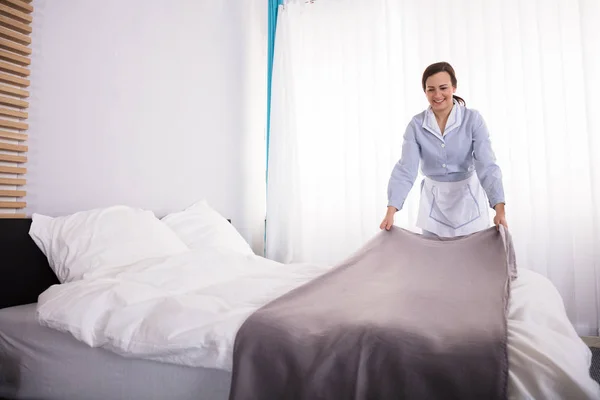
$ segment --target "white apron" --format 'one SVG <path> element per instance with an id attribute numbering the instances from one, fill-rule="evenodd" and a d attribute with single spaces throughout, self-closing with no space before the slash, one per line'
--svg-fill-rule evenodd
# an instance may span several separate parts
<path id="1" fill-rule="evenodd" d="M 443 237 L 451 237 L 468 235 L 485 229 L 490 226 L 488 201 L 485 192 L 480 183 L 476 173 L 473 173 L 470 178 L 455 182 L 441 182 L 425 177 L 421 185 L 421 192 L 417 227 Z"/>

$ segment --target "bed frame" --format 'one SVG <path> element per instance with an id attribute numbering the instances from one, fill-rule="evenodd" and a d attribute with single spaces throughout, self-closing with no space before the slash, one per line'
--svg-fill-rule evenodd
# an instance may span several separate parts
<path id="1" fill-rule="evenodd" d="M 50 286 L 60 283 L 49 265 L 47 259 L 28 234 L 32 221 L 30 217 L 23 219 L 0 219 L 0 255 L 1 259 L 0 266 L 0 309 L 13 306 L 37 302 L 38 296 Z"/>

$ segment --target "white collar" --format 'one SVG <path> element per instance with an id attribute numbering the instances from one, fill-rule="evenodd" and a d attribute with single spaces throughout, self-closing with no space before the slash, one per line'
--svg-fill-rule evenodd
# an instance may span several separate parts
<path id="1" fill-rule="evenodd" d="M 454 98 L 453 101 L 453 106 L 450 113 L 447 121 L 445 131 L 443 136 L 431 107 L 431 105 L 427 108 L 423 122 L 422 127 L 428 130 L 441 138 L 449 133 L 448 132 L 460 126 L 462 122 L 462 108 Z"/>

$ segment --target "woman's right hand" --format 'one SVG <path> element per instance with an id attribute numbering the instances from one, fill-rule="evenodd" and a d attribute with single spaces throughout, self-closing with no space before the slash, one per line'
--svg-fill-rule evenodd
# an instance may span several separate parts
<path id="1" fill-rule="evenodd" d="M 383 220 L 380 225 L 381 230 L 385 229 L 389 231 L 394 223 L 394 214 L 398 211 L 395 207 L 391 206 L 388 206 L 385 218 Z"/>

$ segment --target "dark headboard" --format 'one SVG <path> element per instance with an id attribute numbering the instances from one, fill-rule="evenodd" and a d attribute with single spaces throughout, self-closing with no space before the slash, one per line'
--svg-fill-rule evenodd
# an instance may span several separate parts
<path id="1" fill-rule="evenodd" d="M 32 219 L 0 219 L 0 309 L 12 306 L 37 302 L 38 296 L 50 286 L 59 282 L 49 265 L 47 259 L 28 234 Z"/>

